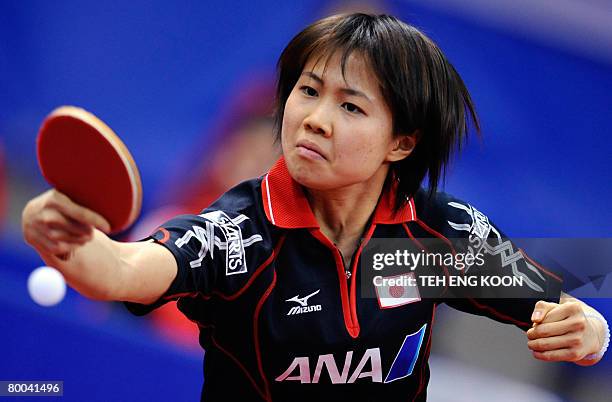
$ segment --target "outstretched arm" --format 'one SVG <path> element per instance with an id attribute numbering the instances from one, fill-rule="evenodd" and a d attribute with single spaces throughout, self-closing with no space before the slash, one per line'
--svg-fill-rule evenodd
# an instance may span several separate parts
<path id="1" fill-rule="evenodd" d="M 594 309 L 583 302 L 567 294 L 562 293 L 559 304 L 540 301 L 536 304 L 532 315 L 533 327 L 527 331 L 528 346 L 533 352 L 535 358 L 547 361 L 570 361 L 583 366 L 589 366 L 597 363 L 602 358 L 604 349 L 609 341 L 609 330 L 603 317 Z"/>
<path id="2" fill-rule="evenodd" d="M 177 264 L 171 253 L 163 247 L 152 242 L 125 243 L 112 240 L 105 234 L 109 229 L 109 224 L 100 215 L 75 203 L 66 196 L 55 190 L 49 190 L 29 202 L 23 210 L 22 223 L 24 238 L 39 254 L 46 263 L 62 272 L 70 286 L 86 297 L 98 300 L 114 300 L 129 301 L 146 304 L 157 300 L 169 287 L 177 272 Z"/>

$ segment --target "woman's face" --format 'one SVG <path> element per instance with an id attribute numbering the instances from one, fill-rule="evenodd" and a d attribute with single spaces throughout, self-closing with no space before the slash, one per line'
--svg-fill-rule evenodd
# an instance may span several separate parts
<path id="1" fill-rule="evenodd" d="M 297 182 L 308 188 L 322 190 L 334 189 L 368 181 L 378 172 L 384 178 L 388 169 L 388 162 L 395 160 L 392 151 L 397 144 L 392 131 L 392 114 L 383 98 L 375 75 L 359 53 L 352 53 L 347 61 L 344 78 L 341 69 L 341 55 L 338 51 L 328 61 L 327 66 L 323 59 L 315 65 L 316 58 L 307 62 L 301 75 L 286 102 L 282 126 L 282 150 L 290 173 Z"/>

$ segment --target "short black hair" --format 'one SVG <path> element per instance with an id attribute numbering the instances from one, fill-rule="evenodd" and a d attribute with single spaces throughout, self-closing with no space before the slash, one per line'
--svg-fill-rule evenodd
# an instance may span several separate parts
<path id="1" fill-rule="evenodd" d="M 476 132 L 480 134 L 480 127 L 472 99 L 463 81 L 455 69 L 435 43 L 415 27 L 405 23 L 392 16 L 357 13 L 330 16 L 315 22 L 296 35 L 284 49 L 276 65 L 278 71 L 275 116 L 275 135 L 280 139 L 285 103 L 310 57 L 326 57 L 338 51 L 342 51 L 341 66 L 344 75 L 347 60 L 352 52 L 357 51 L 372 68 L 377 78 L 383 95 L 392 113 L 394 135 L 416 134 L 421 138 L 412 153 L 406 158 L 391 164 L 387 185 L 394 179 L 397 181 L 396 212 L 418 191 L 426 175 L 429 179 L 429 196 L 437 192 L 438 182 L 445 176 L 447 163 L 455 150 L 459 150 L 466 138 L 471 123 Z"/>

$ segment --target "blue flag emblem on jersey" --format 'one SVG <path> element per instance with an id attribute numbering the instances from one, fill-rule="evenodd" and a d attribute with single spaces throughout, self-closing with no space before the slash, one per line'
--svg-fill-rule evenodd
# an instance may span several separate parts
<path id="1" fill-rule="evenodd" d="M 427 324 L 424 324 L 419 331 L 406 336 L 402 345 L 394 360 L 384 383 L 388 383 L 411 375 L 418 358 L 420 350 L 426 330 Z"/>

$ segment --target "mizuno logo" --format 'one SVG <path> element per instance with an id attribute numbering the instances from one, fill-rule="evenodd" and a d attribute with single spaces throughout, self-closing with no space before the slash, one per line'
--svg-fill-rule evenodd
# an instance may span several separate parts
<path id="1" fill-rule="evenodd" d="M 301 298 L 297 295 L 285 301 L 290 302 L 295 302 L 299 304 L 299 306 L 293 306 L 289 311 L 287 315 L 293 315 L 305 313 L 315 311 L 321 311 L 323 306 L 319 305 L 314 305 L 308 306 L 308 299 L 319 293 L 320 289 L 308 295 Z"/>
<path id="2" fill-rule="evenodd" d="M 302 306 L 307 306 L 308 299 L 313 296 L 319 293 L 320 291 L 320 289 L 302 298 L 299 298 L 299 295 L 297 295 L 291 298 L 286 300 L 287 301 L 291 301 L 296 302 Z"/>

